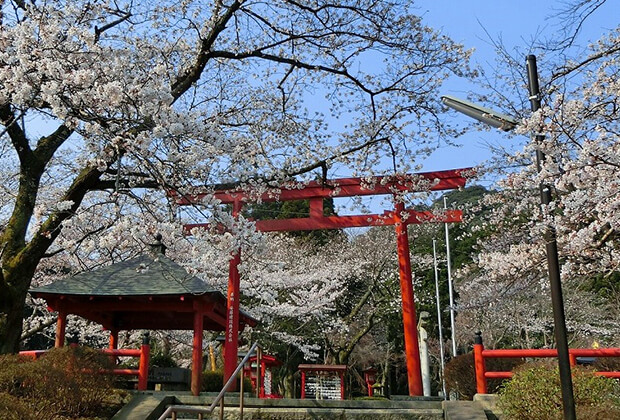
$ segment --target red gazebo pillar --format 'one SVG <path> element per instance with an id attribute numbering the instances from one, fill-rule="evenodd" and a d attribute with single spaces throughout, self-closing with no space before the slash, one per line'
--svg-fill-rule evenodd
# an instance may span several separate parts
<path id="1" fill-rule="evenodd" d="M 57 348 L 65 346 L 64 345 L 66 333 L 67 315 L 65 311 L 59 310 L 58 315 L 57 321 L 56 328 L 55 347 Z"/>
<path id="2" fill-rule="evenodd" d="M 194 396 L 199 395 L 201 387 L 202 377 L 202 357 L 203 335 L 204 313 L 201 308 L 196 308 L 194 314 L 194 328 L 193 335 L 192 358 L 191 387 L 191 391 Z"/>
<path id="3" fill-rule="evenodd" d="M 402 215 L 406 211 L 402 201 L 397 201 L 395 207 L 395 215 L 397 219 L 396 227 L 397 245 L 400 283 L 402 299 L 403 317 L 404 335 L 409 394 L 410 396 L 422 396 L 423 392 L 417 332 L 417 324 L 411 270 L 410 253 L 407 229 L 407 221 L 402 219 Z"/>
<path id="4" fill-rule="evenodd" d="M 118 347 L 118 337 L 119 331 L 116 329 L 110 329 L 109 348 L 112 349 L 117 349 Z"/>

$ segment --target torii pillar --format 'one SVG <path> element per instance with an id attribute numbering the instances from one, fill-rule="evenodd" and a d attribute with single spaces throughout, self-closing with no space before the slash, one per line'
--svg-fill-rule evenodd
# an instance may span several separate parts
<path id="1" fill-rule="evenodd" d="M 399 272 L 403 317 L 404 337 L 408 380 L 409 394 L 417 396 L 423 395 L 423 387 L 421 373 L 415 302 L 412 281 L 409 242 L 407 228 L 407 221 L 402 219 L 402 215 L 406 211 L 402 201 L 397 201 L 395 208 L 395 213 L 397 221 L 395 225 L 396 233 Z"/>
<path id="2" fill-rule="evenodd" d="M 224 381 L 227 381 L 232 375 L 237 365 L 238 355 L 239 317 L 240 285 L 240 275 L 238 270 L 238 266 L 241 261 L 241 249 L 233 254 L 229 264 L 229 274 L 227 294 L 227 307 L 226 326 L 224 348 Z M 233 201 L 233 217 L 237 219 L 242 208 L 242 204 L 240 200 Z M 236 387 L 234 383 L 229 389 L 233 392 Z"/>

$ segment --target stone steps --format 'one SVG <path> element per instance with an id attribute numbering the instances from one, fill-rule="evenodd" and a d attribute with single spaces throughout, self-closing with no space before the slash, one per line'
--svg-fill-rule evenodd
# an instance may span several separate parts
<path id="1" fill-rule="evenodd" d="M 260 399 L 244 397 L 243 419 L 287 420 L 326 419 L 359 420 L 377 420 L 381 419 L 394 420 L 483 420 L 497 417 L 487 417 L 483 403 L 468 401 L 443 401 L 437 398 L 407 397 L 391 400 L 346 400 L 342 401 L 330 400 L 268 399 Z M 113 420 L 157 420 L 169 404 L 209 407 L 216 395 L 193 396 L 188 393 L 177 393 L 168 391 L 136 393 L 131 401 L 113 417 Z M 225 419 L 240 419 L 239 396 L 232 394 L 225 398 Z M 216 408 L 211 416 L 205 416 L 205 419 L 219 419 L 219 408 Z M 177 418 L 197 418 L 196 414 L 179 414 Z"/>

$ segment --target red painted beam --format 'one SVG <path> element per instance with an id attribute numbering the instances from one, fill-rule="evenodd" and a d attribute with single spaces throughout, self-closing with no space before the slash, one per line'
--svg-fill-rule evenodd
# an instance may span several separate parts
<path id="1" fill-rule="evenodd" d="M 594 372 L 594 375 L 599 376 L 603 376 L 609 378 L 613 378 L 620 379 L 620 372 L 616 371 L 603 371 L 599 372 Z"/>
<path id="2" fill-rule="evenodd" d="M 327 216 L 303 218 L 260 220 L 255 222 L 257 230 L 262 232 L 283 231 L 301 231 L 327 229 L 336 229 L 357 227 L 384 226 L 395 225 L 397 221 L 396 215 L 392 212 L 386 212 L 382 215 L 378 214 L 358 215 L 332 216 Z M 436 213 L 429 211 L 425 211 L 405 210 L 409 215 L 406 221 L 407 224 L 420 224 L 429 222 L 436 223 L 454 223 L 462 221 L 462 210 L 450 210 L 440 213 Z M 184 228 L 187 234 L 191 234 L 193 228 L 209 229 L 211 225 L 203 223 L 197 223 L 195 224 L 185 224 Z"/>
<path id="3" fill-rule="evenodd" d="M 101 349 L 100 351 L 105 354 L 108 355 L 116 356 L 121 357 L 140 357 L 141 355 L 141 350 L 139 349 L 112 349 L 106 348 L 108 349 Z"/>
<path id="4" fill-rule="evenodd" d="M 472 168 L 459 169 L 408 174 L 399 176 L 380 176 L 361 178 L 345 178 L 330 180 L 323 182 L 311 181 L 307 183 L 291 182 L 279 188 L 274 188 L 260 196 L 261 201 L 267 202 L 274 201 L 289 201 L 316 198 L 344 197 L 391 194 L 403 192 L 425 191 L 430 190 L 435 191 L 452 189 L 464 187 L 469 174 L 473 172 Z M 209 193 L 199 191 L 191 195 L 181 196 L 175 191 L 169 191 L 169 195 L 176 198 L 177 205 L 185 205 L 199 203 L 206 197 L 213 196 L 224 204 L 229 204 L 238 201 L 256 201 L 258 197 L 242 188 L 231 190 L 219 190 Z"/>
<path id="5" fill-rule="evenodd" d="M 178 297 L 174 297 L 172 301 L 155 300 L 151 302 L 146 302 L 139 300 L 132 301 L 128 303 L 124 301 L 120 301 L 102 298 L 97 298 L 91 301 L 85 302 L 78 299 L 71 298 L 67 300 L 72 303 L 71 308 L 71 313 L 80 313 L 100 311 L 110 313 L 120 311 L 130 313 L 139 312 L 193 312 L 193 307 L 191 301 L 185 303 L 180 301 Z M 210 304 L 210 307 L 205 310 L 207 312 L 214 308 L 214 304 Z M 55 308 L 54 303 L 50 307 Z M 47 296 L 42 297 L 47 298 Z"/>
<path id="6" fill-rule="evenodd" d="M 487 379 L 506 379 L 511 378 L 514 374 L 513 372 L 509 371 L 492 371 L 490 372 L 485 372 L 484 377 Z"/>
<path id="7" fill-rule="evenodd" d="M 481 355 L 486 358 L 511 358 L 534 357 L 547 358 L 558 357 L 557 349 L 493 349 L 489 350 L 484 350 Z"/>

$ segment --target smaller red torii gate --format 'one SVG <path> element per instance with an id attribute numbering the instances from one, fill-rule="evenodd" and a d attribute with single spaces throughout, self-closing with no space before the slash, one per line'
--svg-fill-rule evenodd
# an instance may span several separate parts
<path id="1" fill-rule="evenodd" d="M 328 198 L 379 195 L 391 195 L 396 196 L 411 192 L 448 190 L 465 187 L 468 174 L 474 173 L 472 168 L 459 169 L 390 176 L 381 176 L 327 180 L 323 182 L 313 181 L 306 183 L 293 182 L 257 195 L 252 190 L 243 188 L 223 189 L 210 192 L 199 191 L 189 195 L 181 195 L 175 191 L 170 192 L 178 205 L 200 204 L 205 197 L 213 197 L 223 204 L 232 204 L 234 218 L 239 217 L 243 204 L 260 200 L 264 202 L 309 200 L 310 211 L 309 217 L 299 218 L 255 221 L 256 229 L 263 232 L 332 229 L 394 225 L 396 229 L 406 357 L 408 376 L 409 395 L 423 396 L 417 330 L 417 324 L 412 281 L 410 255 L 407 225 L 427 222 L 446 223 L 462 221 L 461 210 L 448 210 L 440 214 L 427 211 L 418 211 L 405 208 L 402 200 L 395 199 L 395 209 L 381 214 L 335 216 L 323 216 L 323 199 Z M 224 349 L 225 355 L 224 375 L 226 381 L 236 369 L 238 349 L 239 289 L 240 278 L 238 269 L 241 259 L 240 252 L 236 252 L 229 264 L 227 325 Z M 194 228 L 207 228 L 207 224 L 199 223 L 184 225 L 188 233 Z"/>

